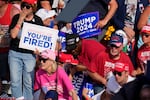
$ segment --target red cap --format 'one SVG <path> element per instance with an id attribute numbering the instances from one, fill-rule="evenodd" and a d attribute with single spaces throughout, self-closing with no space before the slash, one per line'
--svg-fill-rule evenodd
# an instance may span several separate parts
<path id="1" fill-rule="evenodd" d="M 36 4 L 37 2 L 37 0 L 22 0 L 22 2 L 27 2 L 29 4 Z"/>
<path id="2" fill-rule="evenodd" d="M 148 25 L 144 26 L 143 27 L 141 30 L 141 33 L 149 33 L 150 35 L 150 26 Z"/>
<path id="3" fill-rule="evenodd" d="M 60 53 L 59 56 L 59 61 L 65 63 L 70 63 L 76 65 L 78 64 L 78 60 L 77 59 L 73 59 L 75 58 L 70 54 Z"/>
<path id="4" fill-rule="evenodd" d="M 129 71 L 129 65 L 127 64 L 119 63 L 115 63 L 114 71 L 122 72 L 125 71 Z"/>

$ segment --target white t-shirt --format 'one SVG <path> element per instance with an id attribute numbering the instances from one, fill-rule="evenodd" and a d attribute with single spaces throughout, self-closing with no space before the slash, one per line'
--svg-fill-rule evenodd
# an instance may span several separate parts
<path id="1" fill-rule="evenodd" d="M 109 79 L 106 86 L 106 91 L 109 93 L 116 93 L 120 91 L 118 90 L 120 90 L 122 86 L 118 84 L 118 82 L 116 80 L 114 75 L 112 75 Z M 128 78 L 127 83 L 132 81 L 136 78 L 130 76 L 129 74 Z"/>

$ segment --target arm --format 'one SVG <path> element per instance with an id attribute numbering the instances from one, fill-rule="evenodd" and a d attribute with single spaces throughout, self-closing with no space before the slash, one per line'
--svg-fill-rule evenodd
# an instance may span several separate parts
<path id="1" fill-rule="evenodd" d="M 78 100 L 78 97 L 75 91 L 76 90 L 71 90 L 70 92 L 69 90 L 69 95 L 72 96 L 72 100 Z"/>
<path id="2" fill-rule="evenodd" d="M 83 71 L 87 70 L 87 67 L 83 65 L 79 64 L 76 66 L 76 70 L 79 71 Z"/>
<path id="3" fill-rule="evenodd" d="M 24 22 L 24 20 L 29 13 L 29 10 L 28 9 L 24 9 L 20 12 L 19 17 L 19 18 L 15 27 L 10 30 L 11 38 L 16 38 L 21 27 L 23 22 Z"/>
<path id="4" fill-rule="evenodd" d="M 133 38 L 135 34 L 135 31 L 130 27 L 128 27 L 124 26 L 123 30 L 124 30 L 127 36 L 129 41 L 131 41 Z"/>
<path id="5" fill-rule="evenodd" d="M 97 73 L 96 72 L 92 72 L 88 71 L 88 75 L 94 80 L 105 85 L 106 85 L 106 81 L 107 83 L 106 79 Z"/>
<path id="6" fill-rule="evenodd" d="M 20 10 L 13 5 L 12 6 L 10 14 L 11 18 L 12 19 L 14 15 L 18 14 L 20 11 Z"/>
<path id="7" fill-rule="evenodd" d="M 118 7 L 118 5 L 116 1 L 117 0 L 112 0 L 109 2 L 109 6 L 110 8 L 107 14 L 104 18 L 105 19 L 100 20 L 95 26 L 97 28 L 101 27 L 102 28 L 108 23 L 115 13 Z"/>
<path id="8" fill-rule="evenodd" d="M 87 88 L 83 88 L 82 94 L 85 99 L 88 100 L 92 100 L 92 98 L 91 98 L 87 95 L 88 91 L 88 89 Z"/>
<path id="9" fill-rule="evenodd" d="M 143 26 L 147 24 L 149 15 L 150 15 L 150 6 L 147 6 L 144 11 L 141 15 L 139 21 L 138 20 L 138 25 L 137 26 L 139 30 L 141 30 Z"/>

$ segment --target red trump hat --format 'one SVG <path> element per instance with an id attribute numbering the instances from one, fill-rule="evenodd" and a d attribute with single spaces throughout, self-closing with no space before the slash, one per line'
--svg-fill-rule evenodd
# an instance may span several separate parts
<path id="1" fill-rule="evenodd" d="M 114 71 L 122 72 L 125 71 L 129 71 L 129 65 L 127 64 L 119 63 L 115 63 Z"/>
<path id="2" fill-rule="evenodd" d="M 37 0 L 22 0 L 22 2 L 25 2 L 29 4 L 36 4 L 37 2 Z"/>

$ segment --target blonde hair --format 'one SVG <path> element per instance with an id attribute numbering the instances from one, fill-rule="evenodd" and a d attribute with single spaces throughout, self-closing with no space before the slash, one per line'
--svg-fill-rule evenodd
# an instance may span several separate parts
<path id="1" fill-rule="evenodd" d="M 53 62 L 53 63 L 51 67 L 52 67 L 52 72 L 51 70 L 52 73 L 56 72 L 57 66 L 57 65 L 56 61 L 52 60 Z"/>
<path id="2" fill-rule="evenodd" d="M 33 11 L 34 14 L 37 10 L 37 4 L 31 4 Z"/>

